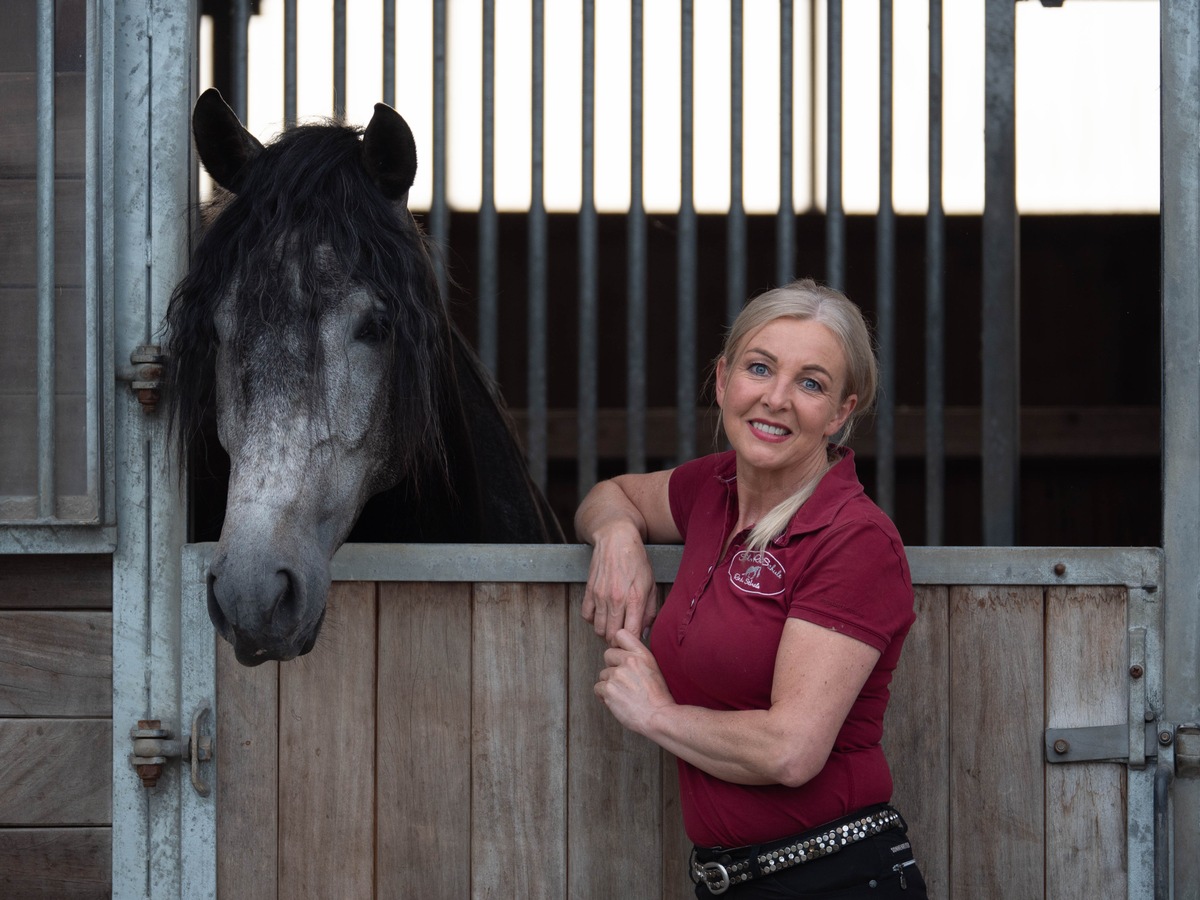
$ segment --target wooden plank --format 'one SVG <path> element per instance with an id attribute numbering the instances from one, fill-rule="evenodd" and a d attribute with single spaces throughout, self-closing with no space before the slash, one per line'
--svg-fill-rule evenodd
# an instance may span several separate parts
<path id="1" fill-rule="evenodd" d="M 218 721 L 215 738 L 215 759 L 217 763 L 217 895 L 224 900 L 263 900 L 277 897 L 278 857 L 279 688 L 279 663 L 271 661 L 250 669 L 237 662 L 229 642 L 217 640 L 217 707 Z"/>
<path id="2" fill-rule="evenodd" d="M 915 588 L 915 609 L 918 617 L 909 634 L 891 686 L 891 698 L 885 718 L 883 742 L 895 783 L 893 802 L 908 824 L 911 841 L 931 897 L 947 897 L 949 880 L 949 807 L 945 788 L 949 782 L 950 725 L 949 708 L 950 682 L 949 657 L 949 589 L 943 586 L 919 586 Z"/>
<path id="3" fill-rule="evenodd" d="M 0 826 L 61 825 L 109 825 L 111 821 L 112 724 L 110 719 L 0 719 Z"/>
<path id="4" fill-rule="evenodd" d="M 315 651 L 280 666 L 279 810 L 279 897 L 308 897 L 369 898 L 373 896 L 374 844 L 374 782 L 376 647 L 375 583 L 340 584 L 331 587 L 327 617 Z"/>
<path id="5" fill-rule="evenodd" d="M 1047 728 L 1064 728 L 1111 725 L 1127 721 L 1128 659 L 1126 628 L 1126 589 L 1118 587 L 1052 587 L 1047 590 L 1046 661 Z M 1068 900 L 1087 900 L 1108 895 L 1115 885 L 1125 885 L 1127 862 L 1125 793 L 1126 769 L 1121 765 L 1096 762 L 1046 766 L 1047 865 L 1046 896 Z"/>
<path id="6" fill-rule="evenodd" d="M 58 555 L 33 554 L 28 555 L 0 555 L 0 609 L 49 609 L 53 608 L 112 609 L 112 556 L 105 554 Z"/>
<path id="7" fill-rule="evenodd" d="M 111 829 L 104 827 L 75 828 L 0 829 L 0 896 L 16 900 L 95 900 L 111 897 Z"/>
<path id="8" fill-rule="evenodd" d="M 689 872 L 689 860 L 693 844 L 688 838 L 683 826 L 677 759 L 667 751 L 660 751 L 662 778 L 662 790 L 661 794 L 663 830 L 663 853 L 662 864 L 663 880 L 661 896 L 666 900 L 686 900 L 695 896 Z"/>
<path id="9" fill-rule="evenodd" d="M 566 589 L 556 584 L 478 584 L 474 592 L 472 772 L 473 815 L 471 853 L 473 864 L 472 897 L 563 897 L 566 891 L 566 682 L 562 675 L 567 655 Z"/>
<path id="10" fill-rule="evenodd" d="M 950 720 L 953 724 L 950 754 L 950 898 L 1000 897 L 1044 897 L 1045 864 L 1044 859 L 1045 822 L 1043 784 L 1043 591 L 1036 587 L 952 587 L 950 594 Z"/>
<path id="11" fill-rule="evenodd" d="M 112 676 L 112 616 L 110 612 L 0 611 L 0 716 L 88 717 L 101 716 L 111 717 Z"/>
<path id="12" fill-rule="evenodd" d="M 471 585 L 463 583 L 391 584 L 380 584 L 377 714 L 376 847 L 376 897 L 408 897 L 416 884 L 424 897 L 469 897 L 470 879 L 471 795 Z"/>
<path id="13" fill-rule="evenodd" d="M 580 615 L 584 586 L 571 586 L 568 603 L 570 713 L 568 731 L 568 855 L 569 897 L 661 897 L 662 822 L 661 797 L 662 768 L 659 748 L 650 741 L 623 728 L 594 695 L 593 688 L 602 667 L 606 644 Z"/>
<path id="14" fill-rule="evenodd" d="M 36 181 L 32 179 L 0 180 L 0 284 L 9 286 L 37 284 L 37 253 L 35 236 L 37 232 L 36 201 Z M 55 183 L 55 284 L 62 287 L 78 287 L 83 285 L 84 201 L 84 185 L 82 181 L 57 179 Z"/>

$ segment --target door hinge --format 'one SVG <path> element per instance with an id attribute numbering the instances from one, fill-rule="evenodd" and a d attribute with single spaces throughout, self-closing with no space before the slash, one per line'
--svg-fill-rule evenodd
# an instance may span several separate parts
<path id="1" fill-rule="evenodd" d="M 161 397 L 165 356 L 159 345 L 140 344 L 130 354 L 130 368 L 118 368 L 117 379 L 129 383 L 131 390 L 136 396 L 145 413 L 154 412 Z"/>
<path id="2" fill-rule="evenodd" d="M 191 732 L 181 740 L 175 739 L 169 730 L 162 727 L 162 720 L 152 719 L 139 720 L 136 727 L 131 730 L 133 749 L 130 759 L 145 788 L 156 787 L 167 759 L 178 758 L 190 761 L 192 786 L 200 796 L 208 796 L 212 787 L 200 776 L 200 763 L 209 761 L 213 759 L 212 738 L 201 730 L 210 712 L 210 705 L 204 700 L 193 715 Z"/>

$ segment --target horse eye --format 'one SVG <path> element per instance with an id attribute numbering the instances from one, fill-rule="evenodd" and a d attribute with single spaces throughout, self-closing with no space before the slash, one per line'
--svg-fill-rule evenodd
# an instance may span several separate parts
<path id="1" fill-rule="evenodd" d="M 369 317 L 359 327 L 354 340 L 365 343 L 374 344 L 384 341 L 387 335 L 387 325 L 381 318 Z"/>

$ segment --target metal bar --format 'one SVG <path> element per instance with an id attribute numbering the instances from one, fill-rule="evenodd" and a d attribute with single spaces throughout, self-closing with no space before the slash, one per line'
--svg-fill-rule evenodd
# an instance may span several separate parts
<path id="1" fill-rule="evenodd" d="M 346 8 L 346 0 L 334 0 L 333 9 L 333 117 L 340 121 L 345 120 L 346 108 L 347 33 Z"/>
<path id="2" fill-rule="evenodd" d="M 583 583 L 587 578 L 592 548 L 583 544 L 346 544 L 339 548 L 331 563 L 334 581 L 383 581 L 416 582 L 449 580 L 471 582 Z M 956 548 L 909 547 L 907 553 L 915 585 L 1073 586 L 1137 586 L 1154 583 L 1161 571 L 1163 552 L 1152 548 Z M 682 553 L 682 545 L 651 545 L 647 547 L 658 581 L 673 582 Z M 207 559 L 215 551 L 216 543 L 187 545 L 184 555 L 196 553 Z"/>
<path id="3" fill-rule="evenodd" d="M 480 234 L 479 239 L 479 327 L 478 346 L 481 358 L 488 370 L 495 374 L 497 370 L 498 348 L 498 247 L 498 226 L 495 202 L 494 159 L 495 152 L 494 125 L 495 55 L 495 0 L 483 0 L 482 43 L 482 127 L 481 144 L 482 166 L 482 192 L 479 219 Z"/>
<path id="4" fill-rule="evenodd" d="M 842 194 L 842 0 L 827 0 L 827 103 L 826 216 L 826 278 L 828 285 L 840 290 L 845 285 L 845 221 Z"/>
<path id="5" fill-rule="evenodd" d="M 726 323 L 731 324 L 742 307 L 746 290 L 746 220 L 743 193 L 743 0 L 731 0 L 730 35 L 730 205 L 727 221 L 726 286 Z"/>
<path id="6" fill-rule="evenodd" d="M 982 304 L 982 413 L 983 541 L 989 545 L 1012 545 L 1016 539 L 1020 433 L 1019 422 L 1019 250 L 1015 187 L 1015 12 L 1012 0 L 987 0 L 985 52 L 985 197 L 983 217 Z"/>
<path id="7" fill-rule="evenodd" d="M 1194 722 L 1200 705 L 1200 605 L 1195 600 L 1200 577 L 1200 455 L 1197 444 L 1200 433 L 1200 256 L 1196 249 L 1200 244 L 1200 27 L 1200 0 L 1162 0 L 1160 7 L 1161 87 L 1161 230 L 1163 470 L 1163 546 L 1166 554 L 1164 718 L 1171 723 Z M 1172 830 L 1180 852 L 1162 865 L 1172 866 L 1175 888 L 1200 885 L 1200 854 L 1194 825 L 1200 817 L 1200 778 L 1178 778 L 1171 789 Z"/>
<path id="8" fill-rule="evenodd" d="M 876 224 L 876 299 L 877 333 L 880 378 L 875 428 L 876 444 L 876 500 L 887 515 L 895 515 L 895 241 L 895 217 L 893 203 L 893 0 L 880 0 L 879 158 L 879 194 Z"/>
<path id="9" fill-rule="evenodd" d="M 396 15 L 395 0 L 383 0 L 383 44 L 382 48 L 383 76 L 382 94 L 383 102 L 392 107 L 396 107 L 395 88 L 396 36 Z"/>
<path id="10" fill-rule="evenodd" d="M 579 410 L 577 490 L 580 500 L 592 488 L 598 478 L 597 447 L 598 317 L 598 258 L 597 215 L 595 201 L 595 0 L 583 0 L 582 64 L 582 190 L 580 216 L 579 335 L 578 406 Z"/>
<path id="11" fill-rule="evenodd" d="M 532 7 L 532 98 L 531 197 L 529 219 L 528 275 L 529 281 L 527 335 L 527 383 L 529 420 L 526 448 L 530 473 L 536 484 L 544 489 L 547 482 L 547 437 L 546 333 L 547 329 L 546 288 L 547 227 L 544 200 L 544 0 L 534 0 Z"/>
<path id="12" fill-rule="evenodd" d="M 627 429 L 626 468 L 628 472 L 641 473 L 646 471 L 646 264 L 646 233 L 643 191 L 643 113 L 644 27 L 643 0 L 631 0 L 631 98 L 630 146 L 631 166 L 630 208 L 627 224 L 627 264 L 626 393 Z"/>
<path id="13" fill-rule="evenodd" d="M 55 355 L 56 333 L 55 300 L 55 98 L 54 71 L 55 5 L 53 0 L 38 0 L 37 14 L 36 62 L 37 66 L 37 164 L 36 170 L 37 286 L 37 353 L 38 519 L 52 519 L 56 516 L 57 500 L 55 472 L 56 458 L 56 390 Z"/>
<path id="14" fill-rule="evenodd" d="M 795 215 L 793 149 L 794 143 L 794 13 L 792 0 L 780 0 L 780 102 L 779 117 L 780 123 L 779 206 L 776 219 L 775 283 L 780 286 L 791 281 L 795 274 Z"/>
<path id="15" fill-rule="evenodd" d="M 228 103 L 243 123 L 247 120 L 248 104 L 248 27 L 250 15 L 249 0 L 233 0 L 233 14 L 231 18 L 230 51 L 231 67 L 231 82 L 232 97 Z"/>
<path id="16" fill-rule="evenodd" d="M 925 320 L 925 402 L 926 412 L 925 435 L 925 542 L 932 547 L 944 542 L 945 435 L 944 360 L 945 354 L 944 293 L 945 227 L 942 194 L 942 137 L 943 125 L 942 92 L 942 0 L 929 0 L 929 106 L 928 209 L 925 223 L 926 245 L 925 272 L 926 307 Z"/>
<path id="17" fill-rule="evenodd" d="M 284 37 L 284 118 L 285 128 L 294 127 L 297 120 L 297 0 L 285 0 Z"/>
<path id="18" fill-rule="evenodd" d="M 433 154 L 432 197 L 429 218 L 430 232 L 434 241 L 439 248 L 447 247 L 449 240 L 449 218 L 447 209 L 446 188 L 447 131 L 446 124 L 446 0 L 433 0 Z M 435 270 L 441 296 L 446 297 L 448 293 L 448 281 L 445 264 L 441 252 L 434 255 Z"/>
<path id="19" fill-rule="evenodd" d="M 694 0 L 682 0 L 681 9 L 681 195 L 677 244 L 677 377 L 676 405 L 678 411 L 677 462 L 685 461 L 695 456 L 696 412 L 696 255 L 697 251 L 696 218 L 693 193 L 693 147 L 694 129 L 693 76 Z"/>

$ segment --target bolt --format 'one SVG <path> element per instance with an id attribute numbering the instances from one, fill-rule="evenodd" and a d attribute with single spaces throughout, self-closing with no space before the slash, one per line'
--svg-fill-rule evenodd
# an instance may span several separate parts
<path id="1" fill-rule="evenodd" d="M 1141 679 L 1144 674 L 1143 666 L 1135 664 L 1130 667 L 1129 673 L 1132 679 Z"/>
<path id="2" fill-rule="evenodd" d="M 144 788 L 152 788 L 156 786 L 158 780 L 162 773 L 162 765 L 158 764 L 143 764 L 135 767 Z"/>
<path id="3" fill-rule="evenodd" d="M 1053 748 L 1055 752 L 1061 755 L 1067 753 L 1070 748 L 1069 741 L 1060 738 L 1054 742 Z"/>
<path id="4" fill-rule="evenodd" d="M 1159 731 L 1158 738 L 1160 745 L 1164 746 L 1168 746 L 1172 743 L 1173 737 L 1172 732 L 1168 730 Z"/>
<path id="5" fill-rule="evenodd" d="M 1059 577 L 1065 576 L 1066 571 L 1066 567 L 1064 563 L 1060 562 L 1054 565 L 1054 574 Z"/>

